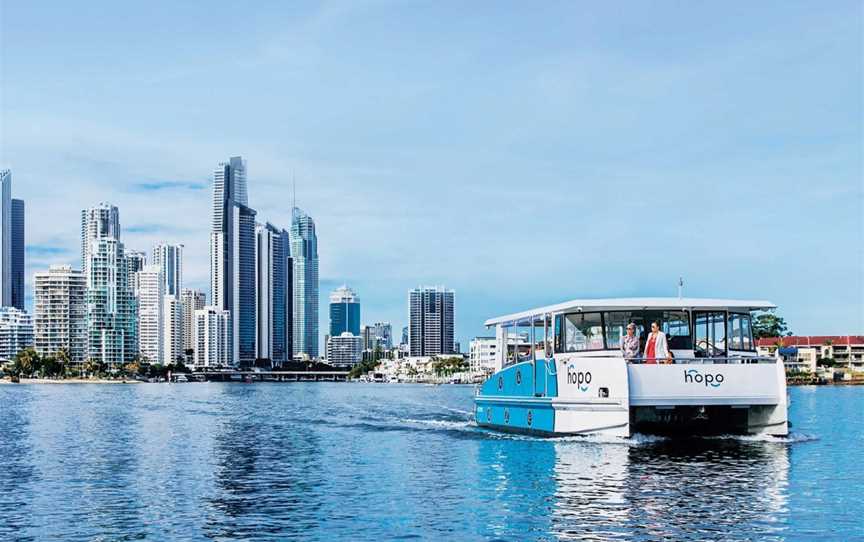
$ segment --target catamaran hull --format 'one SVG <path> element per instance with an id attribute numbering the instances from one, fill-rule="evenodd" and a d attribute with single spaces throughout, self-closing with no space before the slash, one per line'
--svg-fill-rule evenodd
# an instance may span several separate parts
<path id="1" fill-rule="evenodd" d="M 525 362 L 508 367 L 492 376 L 482 387 L 475 399 L 475 417 L 477 425 L 501 431 L 550 436 L 595 434 L 626 437 L 634 433 L 681 434 L 765 434 L 785 436 L 788 432 L 785 374 L 782 364 L 722 364 L 632 365 L 621 359 L 562 358 L 552 361 Z"/>

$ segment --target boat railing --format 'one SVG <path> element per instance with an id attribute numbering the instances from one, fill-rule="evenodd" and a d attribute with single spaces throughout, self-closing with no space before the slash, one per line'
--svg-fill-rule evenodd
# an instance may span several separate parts
<path id="1" fill-rule="evenodd" d="M 777 358 L 755 355 L 750 356 L 703 357 L 674 357 L 668 360 L 656 359 L 650 361 L 644 358 L 637 358 L 627 359 L 630 364 L 648 364 L 652 363 L 661 364 L 704 364 L 708 365 L 715 364 L 772 364 L 777 363 Z"/>

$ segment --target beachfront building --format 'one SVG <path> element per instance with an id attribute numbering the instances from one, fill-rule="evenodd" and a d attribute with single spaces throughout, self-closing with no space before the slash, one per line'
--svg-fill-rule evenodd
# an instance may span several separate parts
<path id="1" fill-rule="evenodd" d="M 137 288 L 136 296 L 138 307 L 138 332 L 140 356 L 142 361 L 161 364 L 165 363 L 163 352 L 163 343 L 164 291 L 160 268 L 155 265 L 149 265 L 135 275 L 135 281 Z"/>
<path id="2" fill-rule="evenodd" d="M 193 289 L 183 289 L 181 292 L 181 302 L 183 306 L 183 346 L 184 354 L 194 349 L 193 332 L 195 316 L 195 312 L 204 308 L 206 304 L 206 293 Z"/>
<path id="3" fill-rule="evenodd" d="M 0 362 L 12 360 L 20 351 L 33 346 L 33 323 L 30 315 L 25 311 L 12 307 L 0 307 Z"/>
<path id="4" fill-rule="evenodd" d="M 316 358 L 319 353 L 318 341 L 319 337 L 319 284 L 317 238 L 314 220 L 301 209 L 294 207 L 292 211 L 292 223 L 290 231 L 290 252 L 293 262 L 293 355 L 304 354 L 311 358 Z"/>
<path id="5" fill-rule="evenodd" d="M 34 274 L 34 347 L 41 356 L 55 355 L 62 350 L 66 351 L 71 363 L 83 363 L 86 358 L 87 325 L 85 296 L 86 292 L 86 281 L 83 273 L 66 265 L 52 265 L 47 272 L 39 272 Z"/>
<path id="6" fill-rule="evenodd" d="M 84 250 L 87 259 L 85 263 L 88 346 L 87 358 L 100 363 L 111 364 L 124 364 L 132 361 L 138 356 L 137 322 L 137 304 L 130 284 L 123 244 L 114 236 L 89 239 Z M 90 234 L 89 230 L 85 230 L 85 234 Z"/>
<path id="7" fill-rule="evenodd" d="M 227 311 L 214 306 L 208 306 L 195 312 L 193 332 L 194 356 L 191 364 L 194 369 L 210 369 L 230 367 L 234 365 L 231 355 L 231 334 L 230 315 Z"/>
<path id="8" fill-rule="evenodd" d="M 326 354 L 328 363 L 336 367 L 352 367 L 356 364 L 362 361 L 363 347 L 362 337 L 346 332 L 345 332 L 337 336 L 333 336 L 328 338 Z"/>
<path id="9" fill-rule="evenodd" d="M 830 362 L 833 366 L 846 368 L 855 371 L 864 371 L 864 336 L 848 336 L 791 336 L 779 338 L 762 338 L 757 340 L 757 352 L 763 356 L 778 356 L 782 358 L 787 371 L 814 373 L 820 364 Z"/>
<path id="10" fill-rule="evenodd" d="M 428 288 L 416 288 L 409 292 L 409 334 L 410 356 L 415 357 L 421 357 L 443 355 L 454 353 L 454 326 L 455 292 L 442 287 Z"/>
<path id="11" fill-rule="evenodd" d="M 106 202 L 101 202 L 96 206 L 83 210 L 81 219 L 82 269 L 86 275 L 90 261 L 89 254 L 92 247 L 92 241 L 101 238 L 110 238 L 120 242 L 120 230 L 119 211 L 117 207 Z"/>

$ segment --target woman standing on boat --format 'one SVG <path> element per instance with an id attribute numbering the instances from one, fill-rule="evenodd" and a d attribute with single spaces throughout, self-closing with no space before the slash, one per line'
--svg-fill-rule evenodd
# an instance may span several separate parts
<path id="1" fill-rule="evenodd" d="M 626 326 L 626 334 L 622 338 L 620 348 L 624 359 L 630 362 L 634 361 L 639 355 L 639 338 L 635 335 L 636 328 L 635 324 L 631 322 Z"/>
<path id="2" fill-rule="evenodd" d="M 646 364 L 657 364 L 659 359 L 666 363 L 670 363 L 671 359 L 666 336 L 660 329 L 659 321 L 654 321 L 651 325 L 651 331 L 646 342 L 644 355 Z"/>

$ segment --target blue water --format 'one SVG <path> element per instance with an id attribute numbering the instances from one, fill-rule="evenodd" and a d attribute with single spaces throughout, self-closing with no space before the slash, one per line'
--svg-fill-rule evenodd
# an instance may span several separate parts
<path id="1" fill-rule="evenodd" d="M 630 440 L 572 438 L 548 440 L 495 434 L 475 427 L 471 421 L 473 388 L 359 384 L 207 384 L 167 385 L 0 385 L 0 540 L 566 540 L 864 540 L 864 387 L 791 388 L 793 433 L 790 438 L 729 438 L 666 440 L 638 436 Z"/>

